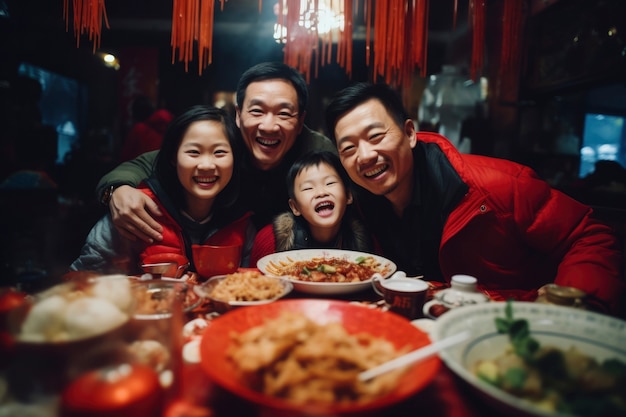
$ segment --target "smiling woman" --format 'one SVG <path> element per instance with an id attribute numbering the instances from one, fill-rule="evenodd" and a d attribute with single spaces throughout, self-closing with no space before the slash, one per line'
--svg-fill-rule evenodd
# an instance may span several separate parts
<path id="1" fill-rule="evenodd" d="M 102 218 L 91 231 L 80 257 L 70 267 L 75 270 L 88 269 L 101 272 L 113 268 L 119 268 L 127 274 L 142 273 L 138 268 L 149 256 L 163 253 L 180 254 L 192 261 L 191 270 L 197 271 L 196 259 L 191 248 L 193 244 L 212 245 L 243 244 L 245 260 L 246 256 L 246 239 L 251 233 L 250 214 L 234 206 L 238 191 L 238 171 L 235 167 L 238 155 L 234 140 L 235 128 L 232 119 L 225 110 L 199 105 L 192 107 L 173 120 L 166 132 L 154 166 L 153 175 L 138 188 L 150 199 L 149 203 L 163 214 L 157 219 L 162 229 L 163 239 L 158 242 L 130 246 L 124 243 L 109 216 Z"/>

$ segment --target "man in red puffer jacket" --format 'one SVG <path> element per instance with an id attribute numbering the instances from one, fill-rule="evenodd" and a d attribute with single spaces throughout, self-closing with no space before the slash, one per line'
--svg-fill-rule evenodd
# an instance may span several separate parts
<path id="1" fill-rule="evenodd" d="M 517 299 L 533 301 L 543 286 L 550 283 L 577 288 L 587 292 L 591 308 L 618 315 L 623 314 L 626 286 L 622 278 L 623 257 L 615 235 L 610 227 L 593 219 L 591 208 L 552 188 L 529 168 L 507 160 L 462 154 L 444 137 L 436 133 L 418 132 L 395 91 L 387 85 L 360 83 L 341 90 L 327 107 L 326 116 L 329 134 L 335 141 L 342 164 L 351 178 L 359 187 L 356 200 L 368 226 L 382 247 L 383 254 L 409 275 L 424 275 L 427 280 L 449 282 L 453 274 L 474 275 L 484 290 L 510 295 Z"/>

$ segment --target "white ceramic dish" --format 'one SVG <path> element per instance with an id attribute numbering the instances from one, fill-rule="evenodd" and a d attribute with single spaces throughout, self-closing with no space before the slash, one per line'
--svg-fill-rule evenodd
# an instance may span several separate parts
<path id="1" fill-rule="evenodd" d="M 482 304 L 465 306 L 454 309 L 441 316 L 436 322 L 430 334 L 433 340 L 439 340 L 467 329 L 473 335 L 468 341 L 443 351 L 440 355 L 445 364 L 457 375 L 473 388 L 501 412 L 519 415 L 553 417 L 563 415 L 541 411 L 530 403 L 503 391 L 479 379 L 468 369 L 479 360 L 494 358 L 502 354 L 509 341 L 508 336 L 497 332 L 494 321 L 496 317 L 505 317 L 505 302 L 493 302 Z M 550 345 L 558 348 L 567 349 L 573 346 L 582 352 L 601 361 L 612 357 L 626 362 L 626 322 L 609 316 L 578 309 L 553 305 L 527 302 L 513 302 L 513 318 L 518 319 L 527 319 L 532 336 L 542 345 Z"/>
<path id="2" fill-rule="evenodd" d="M 379 265 L 379 271 L 384 278 L 388 277 L 396 271 L 397 267 L 393 262 L 385 258 L 372 254 L 354 251 L 331 249 L 304 249 L 299 250 L 280 252 L 265 256 L 257 262 L 257 268 L 267 275 L 277 275 L 276 270 L 273 265 L 287 264 L 296 261 L 303 261 L 315 258 L 341 258 L 350 261 L 355 261 L 358 257 L 372 256 Z M 360 291 L 371 288 L 371 278 L 363 281 L 346 283 L 336 282 L 313 282 L 303 281 L 294 277 L 284 276 L 294 285 L 294 290 L 305 293 L 323 295 L 331 295 L 351 293 Z"/>
<path id="3" fill-rule="evenodd" d="M 424 316 L 432 319 L 436 319 L 442 314 L 454 308 L 466 305 L 480 304 L 490 301 L 488 296 L 477 289 L 477 279 L 472 276 L 458 274 L 460 275 L 453 275 L 450 282 L 451 287 L 437 292 L 433 299 L 424 304 L 423 311 Z M 441 311 L 438 315 L 433 313 L 437 310 Z M 436 305 L 440 309 L 433 309 Z"/>

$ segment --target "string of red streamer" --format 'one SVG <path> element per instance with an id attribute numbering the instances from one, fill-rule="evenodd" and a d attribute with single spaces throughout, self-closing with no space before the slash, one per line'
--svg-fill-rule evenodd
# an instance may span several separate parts
<path id="1" fill-rule="evenodd" d="M 429 0 L 395 0 L 372 2 L 374 0 L 367 0 L 365 5 L 366 33 L 366 62 L 372 66 L 375 78 L 378 74 L 386 83 L 400 85 L 405 87 L 410 86 L 415 68 L 419 69 L 420 75 L 425 77 L 427 70 L 428 16 Z M 372 33 L 368 28 L 373 25 L 373 40 Z M 373 51 L 373 62 L 369 51 Z"/>
<path id="2" fill-rule="evenodd" d="M 193 42 L 197 42 L 198 58 L 198 70 L 200 75 L 206 67 L 212 63 L 213 28 L 215 12 L 215 4 L 214 0 L 173 0 L 171 43 L 172 49 L 172 63 L 176 62 L 176 57 L 185 64 L 185 71 L 188 71 L 189 64 L 194 58 Z M 220 9 L 223 10 L 225 0 L 220 0 Z"/>
<path id="3" fill-rule="evenodd" d="M 422 77 L 426 76 L 427 62 L 429 0 L 362 0 L 363 4 L 366 33 L 366 65 L 373 67 L 373 79 L 380 75 L 386 83 L 407 86 L 412 80 L 413 71 L 417 68 Z M 333 36 L 337 38 L 336 61 L 351 77 L 352 71 L 353 37 L 353 16 L 358 7 L 359 0 L 329 0 L 332 9 L 341 4 L 345 18 L 344 29 L 334 33 L 329 33 L 320 38 L 316 24 L 306 29 L 301 24 L 301 14 L 303 10 L 314 22 L 318 22 L 320 0 L 283 0 L 278 2 L 278 23 L 286 28 L 287 37 L 284 49 L 284 62 L 300 71 L 309 83 L 313 65 L 316 76 L 320 66 L 333 62 Z M 211 0 L 173 0 L 171 44 L 173 48 L 172 63 L 177 59 L 184 62 L 186 72 L 189 63 L 194 57 L 193 44 L 197 41 L 199 74 L 212 62 L 213 25 L 215 1 Z M 63 12 L 67 31 L 71 14 L 78 47 L 82 35 L 87 33 L 95 51 L 100 46 L 102 22 L 109 28 L 104 0 L 70 0 L 64 0 Z M 504 2 L 502 47 L 500 68 L 504 70 L 518 64 L 523 16 L 523 0 L 508 0 Z M 472 52 L 470 68 L 471 78 L 475 80 L 483 73 L 485 47 L 485 0 L 469 0 L 469 16 L 472 29 Z M 458 0 L 454 0 L 453 29 L 456 25 Z M 262 10 L 262 0 L 258 0 L 259 14 Z M 219 0 L 222 11 L 226 0 Z"/>
<path id="4" fill-rule="evenodd" d="M 503 73 L 508 72 L 519 65 L 521 57 L 521 45 L 524 15 L 524 0 L 507 0 L 503 5 L 503 27 L 502 40 L 499 70 Z"/>
<path id="5" fill-rule="evenodd" d="M 476 82 L 482 73 L 484 62 L 485 38 L 485 0 L 470 0 L 470 15 L 472 27 L 472 52 L 470 68 L 470 78 Z"/>
<path id="6" fill-rule="evenodd" d="M 100 47 L 101 39 L 102 22 L 104 21 L 106 28 L 109 29 L 109 25 L 104 0 L 72 0 L 72 9 L 73 31 L 76 38 L 78 48 L 80 45 L 80 37 L 87 32 L 88 39 L 93 42 L 93 53 Z M 66 32 L 69 28 L 70 12 L 70 7 L 69 0 L 64 0 L 63 7 L 63 16 L 66 23 Z"/>

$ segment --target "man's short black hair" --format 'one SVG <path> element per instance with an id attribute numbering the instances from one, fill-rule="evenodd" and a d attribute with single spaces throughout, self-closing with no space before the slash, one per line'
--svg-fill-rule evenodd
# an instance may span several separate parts
<path id="1" fill-rule="evenodd" d="M 286 176 L 286 182 L 289 198 L 295 199 L 295 194 L 294 187 L 295 179 L 304 169 L 325 163 L 332 167 L 337 173 L 345 188 L 347 193 L 351 192 L 352 184 L 350 179 L 339 159 L 337 155 L 329 151 L 311 151 L 304 154 L 293 163 Z"/>
<path id="2" fill-rule="evenodd" d="M 298 98 L 298 112 L 301 113 L 306 110 L 308 102 L 308 90 L 306 82 L 303 76 L 295 69 L 281 62 L 265 62 L 253 66 L 244 72 L 238 82 L 236 94 L 236 99 L 237 105 L 241 110 L 243 103 L 247 87 L 254 82 L 273 79 L 278 79 L 285 80 L 291 83 L 296 91 Z"/>
<path id="3" fill-rule="evenodd" d="M 328 135 L 336 144 L 336 140 L 334 132 L 337 121 L 342 115 L 365 102 L 371 99 L 376 99 L 382 104 L 400 128 L 403 128 L 405 121 L 411 117 L 406 110 L 398 93 L 387 84 L 376 84 L 362 82 L 347 87 L 338 92 L 332 99 L 330 103 L 327 107 L 325 117 Z"/>

